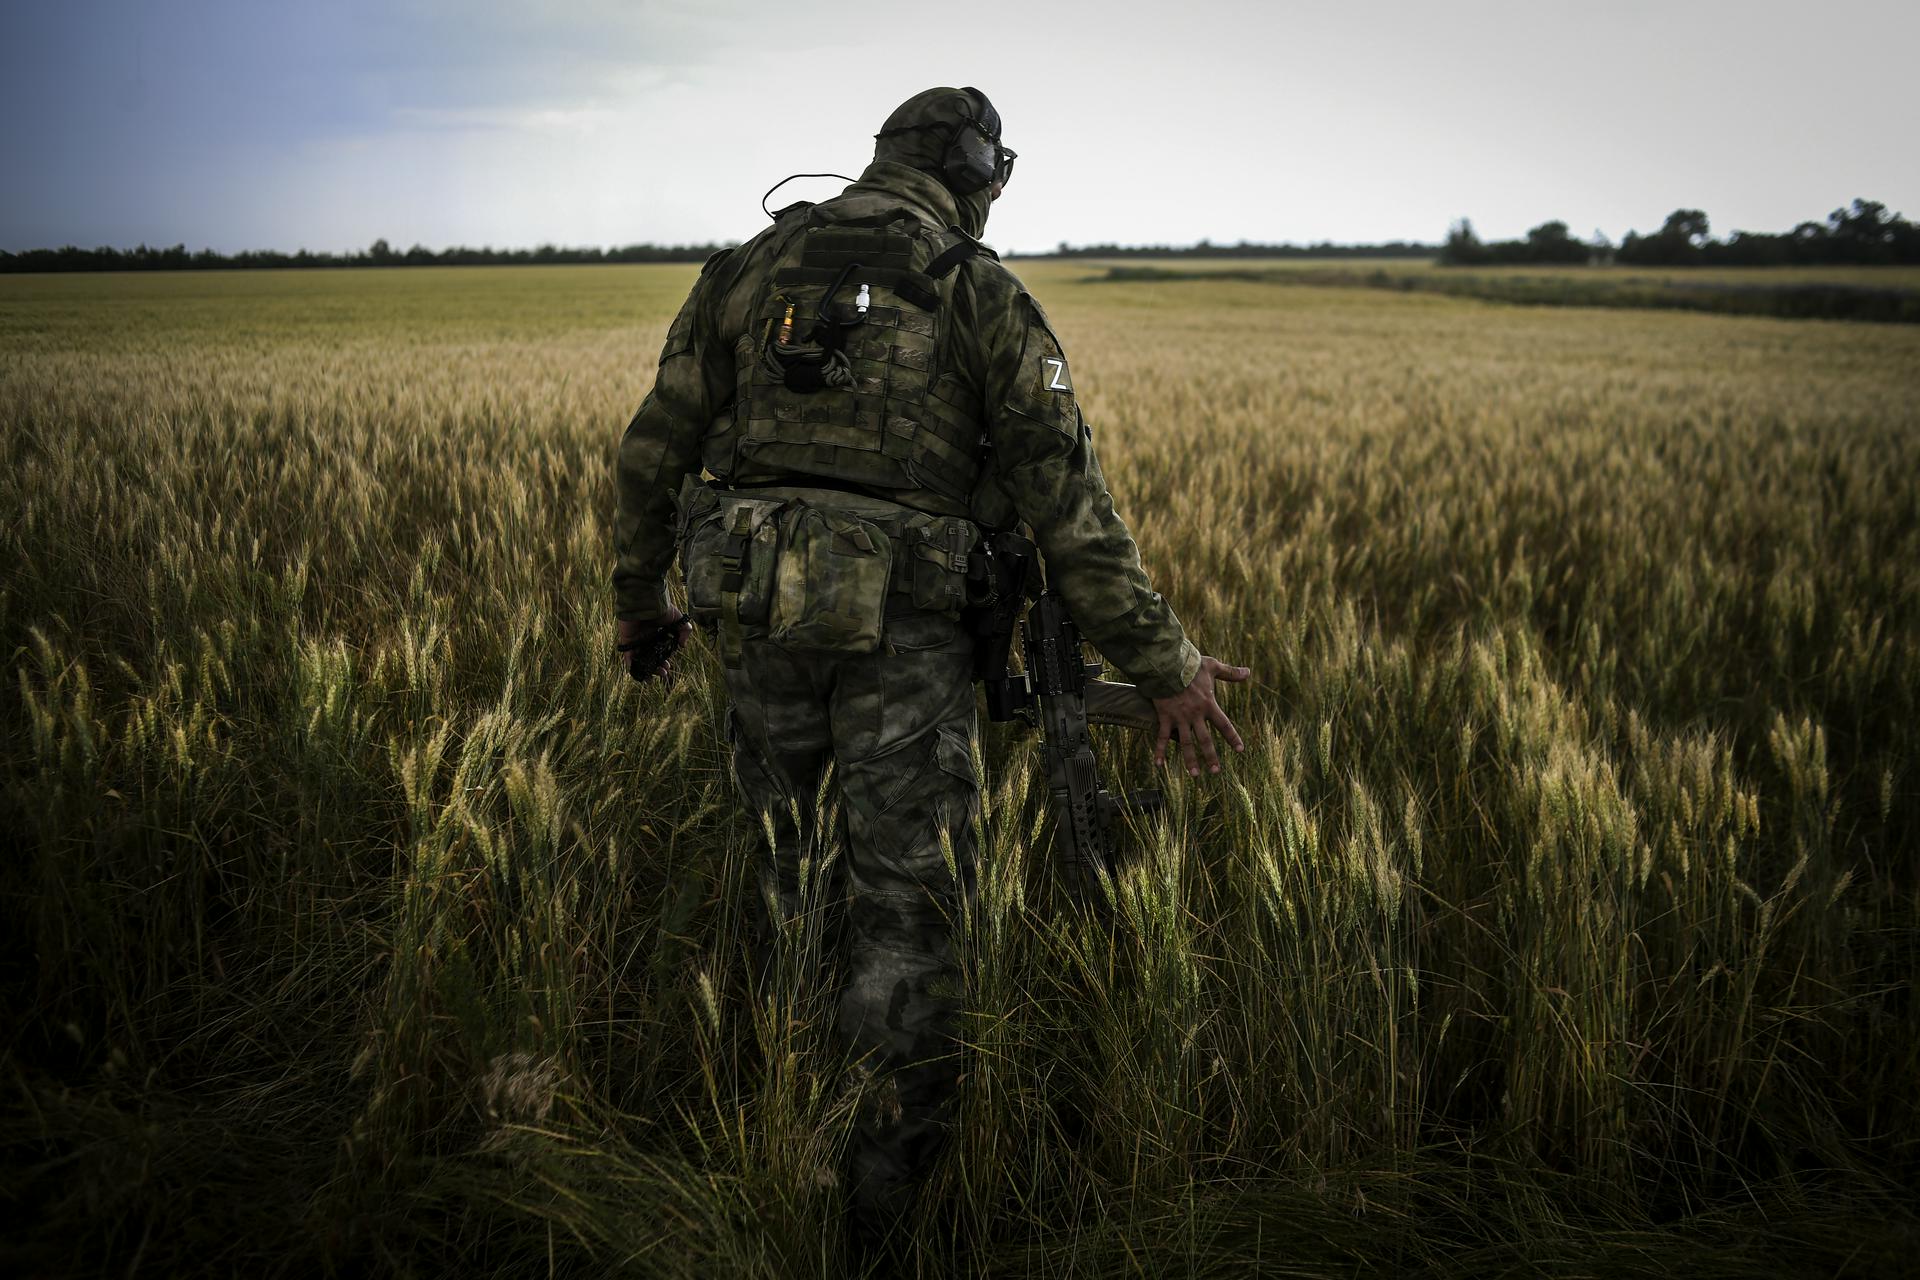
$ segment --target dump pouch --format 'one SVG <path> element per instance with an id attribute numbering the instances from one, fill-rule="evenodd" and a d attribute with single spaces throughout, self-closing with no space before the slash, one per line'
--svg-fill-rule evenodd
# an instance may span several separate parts
<path id="1" fill-rule="evenodd" d="M 769 624 L 773 642 L 798 650 L 858 655 L 876 652 L 881 646 L 888 590 L 893 578 L 894 543 L 879 525 L 852 514 L 796 502 L 785 520 Z"/>

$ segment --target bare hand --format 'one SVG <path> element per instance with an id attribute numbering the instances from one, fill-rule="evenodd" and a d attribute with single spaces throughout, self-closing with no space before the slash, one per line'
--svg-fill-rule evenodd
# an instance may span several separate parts
<path id="1" fill-rule="evenodd" d="M 663 628 L 675 628 L 674 651 L 685 645 L 693 626 L 678 609 L 672 609 L 668 616 L 656 622 L 638 622 L 622 619 L 617 621 L 616 662 L 639 682 L 656 677 L 669 686 L 672 680 L 672 661 L 671 657 L 650 671 L 640 672 L 633 665 L 639 656 L 634 650 L 636 646 L 650 640 Z"/>
<path id="2" fill-rule="evenodd" d="M 1193 681 L 1177 695 L 1152 700 L 1159 719 L 1154 758 L 1156 765 L 1165 765 L 1170 736 L 1178 731 L 1180 752 L 1189 775 L 1199 777 L 1201 757 L 1205 760 L 1209 773 L 1219 773 L 1221 768 L 1210 726 L 1217 727 L 1236 752 L 1244 752 L 1244 741 L 1215 698 L 1215 680 L 1237 683 L 1248 680 L 1250 668 L 1228 665 L 1206 655 Z"/>

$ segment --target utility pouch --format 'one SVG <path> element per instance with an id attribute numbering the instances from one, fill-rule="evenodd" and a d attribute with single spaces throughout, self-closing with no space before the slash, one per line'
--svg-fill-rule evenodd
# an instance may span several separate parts
<path id="1" fill-rule="evenodd" d="M 900 553 L 905 560 L 901 583 L 915 607 L 958 619 L 967 602 L 968 555 L 978 540 L 978 529 L 971 522 L 955 517 L 928 516 L 910 521 L 902 531 Z"/>
<path id="2" fill-rule="evenodd" d="M 741 497 L 700 488 L 687 499 L 681 566 L 686 583 L 689 613 L 697 622 L 759 625 L 767 622 L 773 594 L 782 502 Z"/>
<path id="3" fill-rule="evenodd" d="M 878 525 L 846 512 L 797 503 L 784 524 L 770 620 L 770 639 L 791 649 L 859 655 L 876 652 L 881 646 L 886 599 L 893 572 L 894 544 Z"/>

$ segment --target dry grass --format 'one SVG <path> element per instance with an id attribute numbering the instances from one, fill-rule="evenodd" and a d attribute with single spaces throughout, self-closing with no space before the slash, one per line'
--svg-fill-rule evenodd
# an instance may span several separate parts
<path id="1" fill-rule="evenodd" d="M 1025 267 L 1067 343 L 1109 476 L 1157 578 L 1208 650 L 1256 668 L 1232 709 L 1254 745 L 1224 778 L 1182 782 L 1117 890 L 1129 931 L 1118 940 L 1049 905 L 1030 743 L 988 731 L 984 889 L 966 930 L 972 1056 L 964 1124 L 919 1243 L 937 1274 L 1737 1273 L 1785 1267 L 1891 1275 L 1914 1246 L 1916 826 L 1920 824 L 1920 334 L 1894 327 L 1487 306 L 1434 297 L 1223 282 L 1083 286 L 1084 263 Z M 835 1151 L 860 1089 L 824 1033 L 820 974 L 801 962 L 750 994 L 748 839 L 725 776 L 711 658 L 670 692 L 629 686 L 608 665 L 610 456 L 691 269 L 624 266 L 0 280 L 0 412 L 6 416 L 6 823 L 5 1055 L 8 1257 L 30 1274 L 159 1271 L 835 1274 Z"/>
<path id="2" fill-rule="evenodd" d="M 1183 272 L 1228 272 L 1244 270 L 1312 274 L 1331 270 L 1359 274 L 1382 271 L 1395 275 L 1466 275 L 1499 279 L 1517 277 L 1618 283 L 1752 285 L 1764 286 L 1834 284 L 1879 289 L 1920 289 L 1920 267 L 1834 264 L 1751 267 L 1675 267 L 1617 264 L 1602 266 L 1567 264 L 1490 264 L 1467 267 L 1441 267 L 1434 258 L 1373 257 L 1317 258 L 1204 257 L 1180 255 L 1161 258 L 1134 256 L 1099 258 L 1017 260 L 1012 264 L 1026 276 L 1049 275 L 1061 269 L 1091 274 L 1113 267 L 1150 266 Z"/>

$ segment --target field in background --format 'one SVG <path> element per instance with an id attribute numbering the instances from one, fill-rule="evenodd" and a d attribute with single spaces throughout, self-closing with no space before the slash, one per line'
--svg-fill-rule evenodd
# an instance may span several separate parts
<path id="1" fill-rule="evenodd" d="M 1326 288 L 1364 288 L 1429 293 L 1515 305 L 1680 310 L 1777 318 L 1920 323 L 1920 267 L 1661 268 L 1545 264 L 1451 267 L 1431 261 L 1394 259 L 1300 260 L 1083 260 L 1089 280 L 1136 283 L 1229 279 L 1261 284 Z"/>
<path id="2" fill-rule="evenodd" d="M 1762 267 L 1658 267 L 1623 265 L 1595 266 L 1555 264 L 1520 264 L 1444 267 L 1432 259 L 1382 257 L 1326 259 L 1302 258 L 1210 258 L 1181 256 L 1168 258 L 1134 257 L 1015 260 L 1011 265 L 1025 277 L 1080 267 L 1090 276 L 1112 267 L 1141 266 L 1188 273 L 1214 273 L 1248 271 L 1311 275 L 1329 270 L 1414 276 L 1449 275 L 1496 278 L 1524 277 L 1546 279 L 1622 281 L 1674 284 L 1696 283 L 1715 285 L 1839 284 L 1881 289 L 1920 289 L 1920 267 L 1835 265 Z"/>
<path id="3" fill-rule="evenodd" d="M 965 928 L 972 1067 L 941 1209 L 917 1228 L 932 1274 L 1898 1274 L 1914 1252 L 1920 945 L 1920 330 L 1626 310 L 1510 308 L 1423 294 L 1203 280 L 1089 284 L 1087 262 L 1018 263 L 1064 339 L 1111 485 L 1159 584 L 1205 649 L 1256 670 L 1227 700 L 1251 745 L 1220 779 L 1181 781 L 1118 890 L 1128 929 L 1115 939 L 1049 904 L 1031 744 L 986 730 L 983 893 Z M 21 1273 L 837 1274 L 835 1149 L 861 1090 L 825 1035 L 822 976 L 796 967 L 756 997 L 746 977 L 748 827 L 734 819 L 709 653 L 672 690 L 633 687 L 609 665 L 611 460 L 691 267 L 555 267 L 0 279 L 5 695 L 4 1003 L 6 1260 Z M 1111 739 L 1114 765 L 1140 775 L 1143 751 Z"/>

